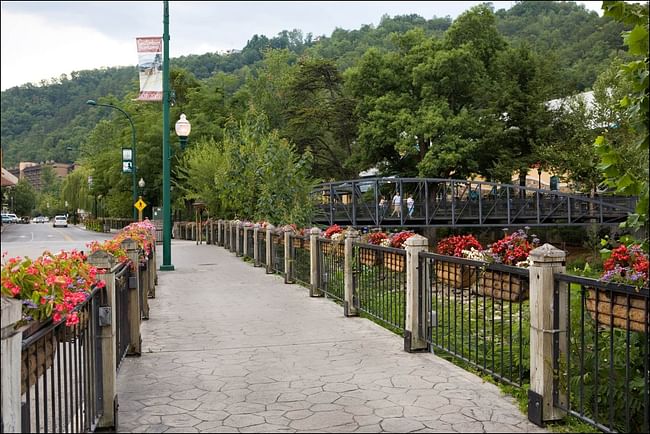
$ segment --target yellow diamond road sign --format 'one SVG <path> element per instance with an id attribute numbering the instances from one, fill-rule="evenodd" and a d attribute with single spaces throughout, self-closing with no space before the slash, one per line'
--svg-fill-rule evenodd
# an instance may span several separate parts
<path id="1" fill-rule="evenodd" d="M 134 205 L 138 211 L 142 211 L 147 205 L 142 199 L 139 199 Z"/>

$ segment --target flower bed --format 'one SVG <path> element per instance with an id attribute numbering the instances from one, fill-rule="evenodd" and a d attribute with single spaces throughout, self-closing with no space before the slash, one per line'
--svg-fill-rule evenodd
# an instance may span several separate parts
<path id="1" fill-rule="evenodd" d="M 378 265 L 381 262 L 381 258 L 377 250 L 370 249 L 364 248 L 359 248 L 359 259 L 361 263 L 365 265 L 372 266 Z M 362 241 L 372 245 L 378 246 L 381 245 L 382 241 L 388 239 L 388 235 L 383 232 L 372 232 L 363 236 L 362 237 Z"/>
<path id="2" fill-rule="evenodd" d="M 393 252 L 384 252 L 383 259 L 383 264 L 388 270 L 399 272 L 404 272 L 406 264 L 406 256 Z M 415 235 L 415 233 L 411 231 L 403 231 L 391 235 L 389 238 L 381 241 L 381 245 L 394 248 L 403 249 L 405 248 L 405 243 L 407 239 Z"/>

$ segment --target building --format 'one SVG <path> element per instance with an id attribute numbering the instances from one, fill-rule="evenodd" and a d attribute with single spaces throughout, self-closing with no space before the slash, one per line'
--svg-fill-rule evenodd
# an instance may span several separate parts
<path id="1" fill-rule="evenodd" d="M 64 178 L 75 169 L 75 164 L 61 163 L 57 163 L 53 161 L 49 162 L 40 163 L 26 162 L 21 162 L 18 167 L 9 169 L 9 172 L 19 179 L 26 179 L 32 186 L 35 190 L 39 191 L 43 188 L 42 179 L 42 172 L 44 167 L 48 166 L 52 168 L 56 176 L 60 178 Z"/>

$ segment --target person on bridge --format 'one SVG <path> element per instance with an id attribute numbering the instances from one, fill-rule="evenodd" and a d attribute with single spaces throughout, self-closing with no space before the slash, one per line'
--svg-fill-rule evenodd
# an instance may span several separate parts
<path id="1" fill-rule="evenodd" d="M 414 200 L 412 196 L 412 194 L 409 194 L 407 199 L 407 203 L 408 217 L 411 218 L 413 214 L 414 210 Z"/>
<path id="2" fill-rule="evenodd" d="M 381 211 L 383 217 L 386 215 L 388 207 L 388 203 L 385 197 L 382 195 L 379 203 L 379 207 Z"/>
<path id="3" fill-rule="evenodd" d="M 399 193 L 400 192 L 396 192 L 392 199 L 393 209 L 392 214 L 391 212 L 391 217 L 395 215 L 397 213 L 397 217 L 401 217 L 401 197 Z"/>

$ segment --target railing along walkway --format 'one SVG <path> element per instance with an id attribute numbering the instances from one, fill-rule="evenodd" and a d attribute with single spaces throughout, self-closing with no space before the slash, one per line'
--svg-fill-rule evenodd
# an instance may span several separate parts
<path id="1" fill-rule="evenodd" d="M 118 379 L 120 402 L 120 432 L 175 429 L 188 432 L 197 430 L 239 432 L 254 430 L 264 432 L 281 430 L 293 432 L 338 430 L 352 432 L 358 429 L 375 432 L 406 432 L 415 430 L 494 431 L 544 431 L 527 421 L 510 398 L 503 396 L 495 386 L 429 353 L 407 353 L 403 351 L 403 339 L 367 319 L 344 317 L 340 306 L 325 298 L 310 298 L 304 287 L 285 284 L 282 276 L 266 274 L 266 269 L 242 260 L 226 249 L 213 245 L 196 245 L 191 241 L 173 240 L 174 272 L 160 273 L 156 299 L 149 302 L 156 313 L 142 328 L 142 355 L 140 359 L 127 358 L 123 362 Z"/>

